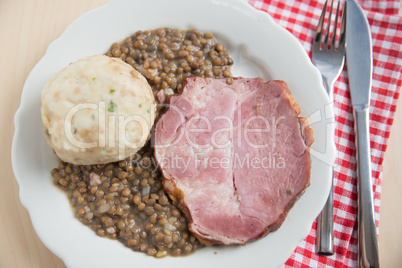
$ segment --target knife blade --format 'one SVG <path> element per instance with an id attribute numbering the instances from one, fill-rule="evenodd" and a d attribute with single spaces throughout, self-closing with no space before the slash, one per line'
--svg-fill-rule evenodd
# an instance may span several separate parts
<path id="1" fill-rule="evenodd" d="M 372 75 L 372 48 L 370 28 L 366 17 L 361 7 L 357 4 L 355 0 L 347 0 L 348 11 L 347 14 L 347 23 L 346 38 L 347 42 L 346 53 L 346 60 L 348 68 L 349 83 L 355 126 L 356 148 L 357 172 L 358 214 L 358 257 L 359 267 L 379 267 L 379 263 L 377 239 L 377 234 L 375 222 L 371 170 L 371 163 L 369 131 L 369 112 Z"/>

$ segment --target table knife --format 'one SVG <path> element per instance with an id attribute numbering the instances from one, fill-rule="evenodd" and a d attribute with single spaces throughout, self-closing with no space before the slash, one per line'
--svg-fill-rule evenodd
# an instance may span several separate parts
<path id="1" fill-rule="evenodd" d="M 371 170 L 370 142 L 369 135 L 369 113 L 372 72 L 372 52 L 371 35 L 367 19 L 362 9 L 355 0 L 347 0 L 348 11 L 347 14 L 347 22 L 346 38 L 347 42 L 346 53 L 346 58 L 349 80 L 349 85 L 355 125 L 356 150 L 357 170 L 358 215 L 358 257 L 359 267 L 379 267 L 379 262 L 376 227 L 374 213 L 374 209 Z"/>

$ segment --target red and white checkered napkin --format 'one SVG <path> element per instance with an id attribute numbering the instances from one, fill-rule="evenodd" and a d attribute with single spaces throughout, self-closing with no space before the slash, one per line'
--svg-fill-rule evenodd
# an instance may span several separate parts
<path id="1" fill-rule="evenodd" d="M 337 125 L 335 134 L 338 156 L 335 163 L 334 184 L 334 255 L 329 257 L 322 257 L 315 254 L 316 223 L 314 223 L 309 235 L 300 243 L 285 264 L 285 267 L 357 267 L 357 238 L 356 225 L 357 205 L 356 182 L 356 164 L 353 119 L 348 83 L 347 65 L 335 85 L 334 93 Z M 374 198 L 376 222 L 378 226 L 381 188 L 382 164 L 391 128 L 402 81 L 402 18 L 398 16 L 400 5 L 400 0 L 365 1 L 359 0 L 368 18 L 371 30 L 373 49 L 373 75 L 370 114 L 370 129 L 372 172 L 374 183 Z M 251 0 L 248 2 L 257 9 L 268 12 L 278 24 L 284 27 L 296 37 L 311 56 L 311 47 L 317 25 L 325 0 L 314 1 L 292 0 L 281 1 L 267 0 L 263 1 Z"/>

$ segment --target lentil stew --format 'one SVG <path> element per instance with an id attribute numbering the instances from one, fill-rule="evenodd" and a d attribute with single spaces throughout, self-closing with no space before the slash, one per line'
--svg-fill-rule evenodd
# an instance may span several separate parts
<path id="1" fill-rule="evenodd" d="M 153 157 L 153 149 L 149 143 L 142 149 L 128 160 L 102 165 L 92 165 L 82 166 L 61 162 L 58 167 L 52 170 L 54 184 L 66 192 L 77 217 L 81 222 L 88 226 L 100 236 L 118 240 L 135 251 L 143 252 L 151 256 L 162 257 L 167 255 L 180 256 L 192 253 L 203 246 L 188 230 L 187 221 L 183 214 L 167 195 L 162 184 L 162 176 Z M 202 76 L 219 78 L 228 77 L 228 84 L 231 80 L 231 66 L 233 62 L 224 46 L 216 40 L 211 33 L 202 33 L 197 30 L 179 30 L 167 28 L 160 28 L 149 31 L 139 31 L 122 42 L 115 42 L 106 54 L 111 57 L 118 57 L 134 67 L 146 77 L 159 103 L 163 103 L 171 95 L 180 93 L 182 78 L 189 76 Z M 158 108 L 159 113 L 163 112 L 163 108 Z"/>

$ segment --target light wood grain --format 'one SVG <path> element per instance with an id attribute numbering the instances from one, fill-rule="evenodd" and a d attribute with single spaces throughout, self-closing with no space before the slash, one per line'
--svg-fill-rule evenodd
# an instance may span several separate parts
<path id="1" fill-rule="evenodd" d="M 402 157 L 402 142 L 401 138 L 402 128 L 402 101 L 399 99 L 397 112 L 395 116 L 390 138 L 388 142 L 388 147 L 385 155 L 382 182 L 379 229 L 379 241 L 380 263 L 382 267 L 398 268 L 402 266 L 402 181 L 402 165 L 401 161 Z"/>
<path id="2" fill-rule="evenodd" d="M 44 54 L 49 44 L 58 37 L 73 20 L 86 11 L 106 3 L 106 0 L 0 0 L 0 51 L 1 55 L 0 68 L 0 110 L 1 129 L 0 133 L 1 155 L 0 167 L 1 173 L 0 198 L 0 268 L 19 267 L 27 268 L 32 267 L 51 268 L 64 267 L 63 262 L 46 248 L 35 233 L 26 209 L 22 206 L 19 200 L 18 186 L 12 171 L 10 155 L 12 138 L 14 131 L 13 120 L 14 114 L 19 105 L 21 93 L 24 82 L 32 68 Z M 402 262 L 401 246 L 402 230 L 402 174 L 401 155 L 402 143 L 399 138 L 402 130 L 402 109 L 398 109 L 389 144 L 388 152 L 386 154 L 383 177 L 380 219 L 380 251 L 381 263 L 383 267 L 399 267 Z"/>
<path id="3" fill-rule="evenodd" d="M 105 4 L 108 0 L 68 0 L 64 1 L 52 0 L 0 0 L 0 52 L 2 56 L 0 63 L 0 79 L 1 83 L 0 112 L 1 128 L 0 134 L 1 146 L 1 158 L 0 215 L 0 268 L 16 267 L 27 268 L 31 267 L 52 268 L 65 267 L 63 262 L 46 248 L 35 233 L 26 209 L 20 203 L 17 183 L 12 172 L 10 156 L 12 138 L 14 131 L 13 120 L 14 114 L 19 105 L 22 87 L 30 71 L 44 54 L 49 44 L 61 35 L 67 26 L 80 15 L 95 7 Z"/>

